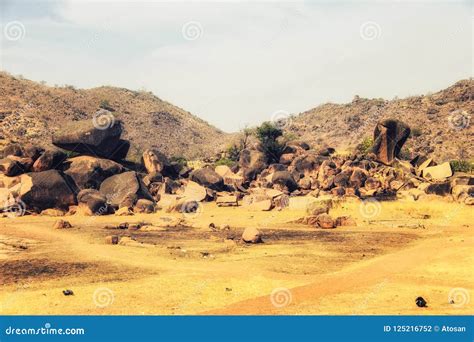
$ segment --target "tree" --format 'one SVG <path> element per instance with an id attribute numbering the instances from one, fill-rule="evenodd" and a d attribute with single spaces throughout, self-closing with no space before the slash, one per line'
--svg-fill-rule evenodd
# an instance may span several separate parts
<path id="1" fill-rule="evenodd" d="M 264 122 L 261 126 L 257 127 L 255 132 L 257 137 L 261 144 L 263 151 L 267 158 L 269 163 L 278 163 L 285 147 L 285 144 L 282 143 L 277 139 L 283 135 L 283 131 L 279 128 L 273 123 L 269 122 Z"/>

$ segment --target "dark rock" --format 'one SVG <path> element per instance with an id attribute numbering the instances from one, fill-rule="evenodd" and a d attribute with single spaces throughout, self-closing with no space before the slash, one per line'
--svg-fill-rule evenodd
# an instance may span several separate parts
<path id="1" fill-rule="evenodd" d="M 21 186 L 19 195 L 19 199 L 25 203 L 28 208 L 39 211 L 50 208 L 58 208 L 67 210 L 70 205 L 76 204 L 75 189 L 73 182 L 67 176 L 56 170 L 47 170 L 49 171 L 27 173 L 20 176 Z"/>
<path id="2" fill-rule="evenodd" d="M 53 135 L 53 143 L 54 145 L 67 150 L 105 158 L 117 160 L 123 159 L 127 153 L 130 146 L 128 142 L 120 139 L 122 132 L 122 125 L 120 121 L 113 118 L 112 114 L 103 116 L 107 122 L 103 122 L 96 120 L 87 120 L 71 122 Z"/>
<path id="3" fill-rule="evenodd" d="M 420 296 L 421 297 L 417 297 L 415 301 L 416 305 L 421 308 L 426 307 L 427 307 L 427 303 L 425 299 L 424 298 Z"/>
<path id="4" fill-rule="evenodd" d="M 155 211 L 155 203 L 152 201 L 145 199 L 139 199 L 136 203 L 134 207 L 134 212 L 137 213 L 154 213 Z"/>
<path id="5" fill-rule="evenodd" d="M 272 178 L 272 183 L 275 184 L 285 187 L 291 192 L 297 189 L 299 187 L 298 186 L 295 180 L 290 172 L 286 171 L 275 171 Z"/>
<path id="6" fill-rule="evenodd" d="M 126 202 L 128 207 L 133 206 L 135 200 L 141 198 L 153 200 L 151 195 L 135 171 L 130 171 L 111 176 L 103 181 L 100 186 L 100 193 L 106 197 L 109 204 L 116 206 L 123 207 Z"/>
<path id="7" fill-rule="evenodd" d="M 77 198 L 78 203 L 80 207 L 84 208 L 89 215 L 103 215 L 108 213 L 109 209 L 108 210 L 107 198 L 98 191 L 94 189 L 83 189 L 78 193 Z"/>
<path id="8" fill-rule="evenodd" d="M 98 189 L 104 180 L 116 174 L 123 172 L 123 167 L 119 164 L 111 160 L 87 156 L 81 156 L 69 159 L 63 164 L 63 171 L 73 179 L 79 189 Z"/>
<path id="9" fill-rule="evenodd" d="M 40 172 L 49 170 L 54 169 L 59 169 L 62 163 L 67 159 L 67 155 L 63 152 L 59 150 L 46 150 L 37 158 L 33 165 L 33 172 Z"/>
<path id="10" fill-rule="evenodd" d="M 206 167 L 194 171 L 191 173 L 190 178 L 193 181 L 205 187 L 209 188 L 213 190 L 219 191 L 223 190 L 224 186 L 223 178 L 218 174 L 210 167 Z"/>
<path id="11" fill-rule="evenodd" d="M 390 165 L 394 159 L 398 156 L 402 147 L 410 135 L 410 130 L 409 126 L 398 120 L 393 119 L 389 119 L 378 123 L 375 128 L 374 133 L 374 143 L 372 151 L 376 156 L 377 160 L 385 164 Z"/>
<path id="12" fill-rule="evenodd" d="M 34 161 L 36 161 L 44 151 L 44 149 L 40 147 L 35 146 L 31 144 L 28 144 L 24 146 L 23 151 L 24 149 L 23 156 L 30 158 Z"/>
<path id="13" fill-rule="evenodd" d="M 253 150 L 245 149 L 241 151 L 239 162 L 240 167 L 243 171 L 243 177 L 245 182 L 249 182 L 255 179 L 258 174 L 264 170 L 267 166 L 267 159 L 264 153 L 257 150 Z"/>
<path id="14" fill-rule="evenodd" d="M 446 182 L 435 183 L 428 185 L 425 191 L 428 194 L 433 194 L 441 196 L 445 196 L 450 194 L 451 192 L 451 182 L 449 181 L 444 181 Z"/>
<path id="15" fill-rule="evenodd" d="M 331 147 L 325 147 L 327 148 L 320 149 L 318 152 L 319 155 L 322 156 L 329 156 L 335 153 L 335 149 Z"/>

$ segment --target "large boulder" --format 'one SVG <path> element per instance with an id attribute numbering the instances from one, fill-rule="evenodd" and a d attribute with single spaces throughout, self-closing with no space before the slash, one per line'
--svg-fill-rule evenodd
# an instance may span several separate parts
<path id="1" fill-rule="evenodd" d="M 245 149 L 241 151 L 239 162 L 239 165 L 242 170 L 242 174 L 245 182 L 249 182 L 255 179 L 258 174 L 264 170 L 267 166 L 267 159 L 265 155 L 262 151 L 256 150 Z"/>
<path id="2" fill-rule="evenodd" d="M 73 183 L 63 174 L 59 171 L 55 170 L 47 170 L 49 171 L 27 173 L 20 176 L 20 180 L 19 199 L 25 203 L 27 207 L 33 210 L 39 211 L 50 208 L 56 208 L 67 209 L 70 205 L 74 205 L 76 203 L 75 188 Z"/>
<path id="3" fill-rule="evenodd" d="M 106 197 L 109 204 L 119 207 L 127 206 L 132 207 L 138 199 L 142 198 L 152 200 L 154 200 L 143 183 L 139 178 L 136 172 L 130 171 L 114 175 L 104 180 L 100 186 L 100 193 Z"/>
<path id="4" fill-rule="evenodd" d="M 154 150 L 146 149 L 148 150 L 145 150 L 142 156 L 142 162 L 145 168 L 148 173 L 161 173 L 167 163 L 167 159 L 166 156 L 158 151 Z"/>
<path id="5" fill-rule="evenodd" d="M 69 159 L 64 163 L 63 167 L 65 174 L 69 175 L 74 181 L 79 189 L 98 189 L 104 180 L 116 174 L 123 172 L 123 166 L 111 160 L 87 156 L 81 156 Z"/>
<path id="6" fill-rule="evenodd" d="M 275 184 L 279 185 L 286 188 L 291 192 L 297 189 L 298 185 L 295 180 L 291 173 L 287 171 L 277 171 L 273 173 L 272 179 L 272 183 Z"/>
<path id="7" fill-rule="evenodd" d="M 120 121 L 113 118 L 112 114 L 108 116 L 97 117 L 91 120 L 74 121 L 62 128 L 58 132 L 53 135 L 52 141 L 54 145 L 67 150 L 100 157 L 117 160 L 124 159 L 130 146 L 128 142 L 120 139 L 122 132 L 122 125 Z M 108 118 L 107 122 L 100 121 Z"/>
<path id="8" fill-rule="evenodd" d="M 451 177 L 453 174 L 449 161 L 444 163 L 439 165 L 427 167 L 423 169 L 422 173 L 423 177 L 429 180 L 442 180 L 446 178 Z"/>
<path id="9" fill-rule="evenodd" d="M 67 155 L 63 152 L 59 150 L 46 150 L 37 158 L 33 165 L 33 172 L 40 172 L 59 168 L 63 161 L 67 159 Z"/>
<path id="10" fill-rule="evenodd" d="M 400 152 L 402 147 L 410 135 L 410 130 L 409 126 L 398 120 L 393 119 L 389 119 L 378 123 L 375 128 L 374 133 L 374 143 L 372 151 L 376 156 L 377 160 L 385 164 L 390 165 Z"/>
<path id="11" fill-rule="evenodd" d="M 9 156 L 0 160 L 0 171 L 7 176 L 11 177 L 12 176 L 16 176 L 24 173 L 29 172 L 33 162 L 31 158 L 26 158 L 10 155 Z"/>
<path id="12" fill-rule="evenodd" d="M 218 174 L 210 167 L 206 167 L 193 171 L 190 176 L 190 179 L 198 184 L 213 190 L 219 191 L 223 190 L 224 186 L 223 178 Z"/>

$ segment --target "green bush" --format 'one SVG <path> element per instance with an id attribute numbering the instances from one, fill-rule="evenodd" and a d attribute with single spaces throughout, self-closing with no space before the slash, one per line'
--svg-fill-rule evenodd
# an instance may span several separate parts
<path id="1" fill-rule="evenodd" d="M 229 166 L 229 167 L 233 166 L 236 162 L 235 160 L 232 160 L 228 158 L 222 158 L 215 162 L 215 166 L 224 165 Z"/>
<path id="2" fill-rule="evenodd" d="M 101 100 L 99 107 L 105 109 L 110 107 L 110 104 L 108 100 L 104 99 L 105 100 Z"/>
<path id="3" fill-rule="evenodd" d="M 187 166 L 188 162 L 186 158 L 182 156 L 174 156 L 170 158 L 170 162 L 173 163 L 175 163 L 179 165 L 181 169 Z"/>
<path id="4" fill-rule="evenodd" d="M 231 162 L 235 162 L 239 160 L 241 149 L 240 150 L 235 144 L 227 148 L 226 153 L 226 158 L 222 158 L 221 160 L 227 159 L 231 161 Z"/>
<path id="5" fill-rule="evenodd" d="M 373 145 L 374 143 L 373 138 L 369 137 L 365 137 L 357 147 L 357 152 L 362 154 L 365 155 L 371 152 L 372 152 Z"/>
<path id="6" fill-rule="evenodd" d="M 453 172 L 463 172 L 470 173 L 474 172 L 474 163 L 470 161 L 464 160 L 452 160 L 451 162 L 450 160 L 450 165 Z"/>
<path id="7" fill-rule="evenodd" d="M 422 135 L 422 130 L 420 128 L 416 127 L 412 129 L 411 128 L 410 136 L 413 137 L 418 137 Z"/>
<path id="8" fill-rule="evenodd" d="M 278 163 L 286 144 L 279 142 L 277 139 L 283 135 L 283 131 L 274 124 L 270 122 L 264 122 L 261 126 L 257 127 L 255 132 L 256 136 L 260 142 L 263 150 L 267 158 L 269 163 Z"/>

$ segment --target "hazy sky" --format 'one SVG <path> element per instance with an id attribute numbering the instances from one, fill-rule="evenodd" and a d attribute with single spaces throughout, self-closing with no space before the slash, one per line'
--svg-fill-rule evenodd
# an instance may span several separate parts
<path id="1" fill-rule="evenodd" d="M 44 80 L 49 84 L 69 84 L 84 88 L 106 85 L 149 90 L 159 97 L 189 111 L 226 131 L 235 131 L 247 124 L 255 124 L 271 119 L 275 112 L 299 113 L 325 102 L 350 102 L 354 95 L 390 98 L 421 94 L 445 88 L 458 80 L 471 77 L 473 72 L 473 21 L 472 2 L 383 1 L 227 2 L 101 1 L 44 1 L 0 0 L 2 25 L 0 62 L 2 69 L 38 81 Z"/>

